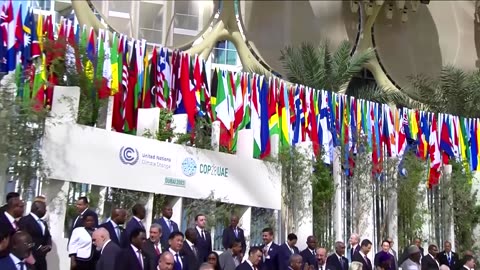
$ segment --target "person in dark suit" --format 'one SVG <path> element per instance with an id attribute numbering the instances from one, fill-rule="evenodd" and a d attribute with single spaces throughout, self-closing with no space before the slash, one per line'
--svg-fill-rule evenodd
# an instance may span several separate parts
<path id="1" fill-rule="evenodd" d="M 195 245 L 197 242 L 197 233 L 195 229 L 193 228 L 188 228 L 185 232 L 185 240 L 182 247 L 180 254 L 184 256 L 187 265 L 189 269 L 198 269 L 201 263 L 198 256 L 198 251 L 196 246 Z"/>
<path id="2" fill-rule="evenodd" d="M 127 213 L 125 209 L 117 208 L 116 208 L 112 210 L 112 211 L 110 220 L 104 223 L 99 226 L 105 228 L 109 233 L 111 241 L 112 241 L 118 245 L 118 246 L 122 246 L 122 245 L 121 241 L 124 240 L 124 228 L 121 227 L 125 224 Z"/>
<path id="3" fill-rule="evenodd" d="M 145 228 L 142 222 L 143 219 L 145 218 L 146 212 L 144 205 L 140 204 L 135 204 L 132 208 L 132 217 L 127 224 L 126 227 L 124 234 L 124 240 L 121 240 L 122 246 L 124 248 L 129 246 L 129 241 L 131 232 L 139 228 L 144 230 L 145 232 Z"/>
<path id="4" fill-rule="evenodd" d="M 15 270 L 19 269 L 26 270 L 33 269 L 33 266 L 29 264 L 25 261 L 30 255 L 31 251 L 34 246 L 32 239 L 28 233 L 20 231 L 18 231 L 11 236 L 11 251 L 9 255 L 2 258 L 0 258 L 0 269 L 5 270 Z"/>
<path id="5" fill-rule="evenodd" d="M 308 236 L 307 239 L 307 248 L 300 252 L 301 257 L 302 256 L 304 265 L 305 264 L 312 265 L 314 269 L 318 269 L 318 263 L 316 257 L 316 253 L 317 241 L 315 237 L 313 236 Z"/>
<path id="6" fill-rule="evenodd" d="M 0 208 L 0 213 L 1 213 L 5 212 L 8 206 L 8 201 L 13 198 L 20 198 L 20 194 L 16 192 L 9 192 L 6 196 L 6 201 L 5 199 L 6 203 L 2 206 Z"/>
<path id="7" fill-rule="evenodd" d="M 154 223 L 160 224 L 162 227 L 162 236 L 160 241 L 163 247 L 168 247 L 169 236 L 172 232 L 179 231 L 179 228 L 177 223 L 172 220 L 171 219 L 171 218 L 173 214 L 173 210 L 171 206 L 167 204 L 163 206 L 162 211 L 162 217 L 154 221 Z"/>
<path id="8" fill-rule="evenodd" d="M 151 225 L 149 232 L 149 237 L 145 242 L 143 246 L 142 250 L 147 256 L 150 260 L 150 266 L 152 270 L 154 270 L 156 267 L 159 261 L 161 254 L 165 249 L 166 247 L 162 246 L 160 242 L 160 238 L 162 234 L 162 227 L 158 224 L 155 223 Z"/>
<path id="9" fill-rule="evenodd" d="M 367 256 L 371 249 L 372 245 L 371 241 L 367 239 L 363 239 L 361 243 L 359 252 L 355 252 L 352 259 L 352 263 L 354 261 L 362 263 L 363 267 L 363 270 L 373 270 L 372 264 L 370 259 Z"/>
<path id="10" fill-rule="evenodd" d="M 470 270 L 475 269 L 475 257 L 474 257 L 471 255 L 467 255 L 463 257 L 463 266 L 459 269 L 464 270 Z"/>
<path id="11" fill-rule="evenodd" d="M 117 257 L 121 250 L 119 246 L 114 242 L 110 239 L 109 232 L 105 228 L 101 227 L 92 233 L 92 239 L 93 243 L 96 247 L 97 251 L 100 251 L 100 256 L 96 264 L 95 270 L 115 270 L 115 262 Z"/>
<path id="12" fill-rule="evenodd" d="M 317 269 L 320 270 L 324 270 L 328 269 L 326 267 L 327 251 L 325 248 L 321 247 L 320 247 L 316 249 L 316 253 L 317 265 L 318 265 Z M 313 266 L 310 267 L 313 268 Z"/>
<path id="13" fill-rule="evenodd" d="M 88 212 L 88 216 L 92 216 L 94 219 L 95 225 L 94 223 L 95 228 L 98 227 L 98 215 L 92 210 L 88 208 L 89 206 L 88 198 L 83 196 L 78 198 L 75 205 L 78 214 L 77 216 L 74 220 L 72 224 L 72 226 L 69 232 L 70 236 L 75 228 L 83 226 L 84 217 L 85 217 Z"/>
<path id="14" fill-rule="evenodd" d="M 275 270 L 279 269 L 280 261 L 279 253 L 280 251 L 280 246 L 273 242 L 273 229 L 269 228 L 264 228 L 262 231 L 262 239 L 264 244 L 261 248 L 263 252 L 263 260 L 264 261 L 260 262 L 259 269 L 262 270 Z"/>
<path id="15" fill-rule="evenodd" d="M 437 246 L 432 244 L 433 245 L 429 245 L 428 250 L 428 254 L 421 259 L 421 269 L 424 270 L 439 270 L 440 265 L 437 259 L 438 250 Z"/>
<path id="16" fill-rule="evenodd" d="M 200 262 L 206 262 L 208 254 L 212 251 L 212 239 L 210 234 L 206 229 L 206 216 L 203 214 L 198 214 L 195 218 L 197 237 L 197 241 L 196 246 L 198 250 Z"/>
<path id="17" fill-rule="evenodd" d="M 7 252 L 8 247 L 10 242 L 10 234 L 8 231 L 4 230 L 0 230 L 0 254 Z M 4 257 L 8 255 L 8 253 L 5 255 L 0 257 Z"/>
<path id="18" fill-rule="evenodd" d="M 21 218 L 18 223 L 19 229 L 28 233 L 32 238 L 33 242 L 35 245 L 32 251 L 32 254 L 35 260 L 35 270 L 47 270 L 47 264 L 46 257 L 47 253 L 51 251 L 52 247 L 52 242 L 50 233 L 47 225 L 42 219 L 46 213 L 46 204 L 43 202 L 37 201 L 32 203 L 31 208 L 30 214 Z"/>
<path id="19" fill-rule="evenodd" d="M 247 260 L 246 260 L 237 267 L 236 270 L 255 270 L 259 269 L 260 263 L 262 260 L 263 255 L 262 250 L 260 247 L 251 247 L 249 251 L 249 256 Z"/>
<path id="20" fill-rule="evenodd" d="M 394 258 L 392 254 L 390 254 L 390 242 L 387 240 L 383 240 L 382 243 L 381 249 L 376 255 L 375 253 L 374 262 L 374 266 L 386 270 L 395 270 Z"/>
<path id="21" fill-rule="evenodd" d="M 354 233 L 352 234 L 351 235 L 349 241 L 350 246 L 348 250 L 347 258 L 351 263 L 354 254 L 360 251 L 360 238 L 358 234 Z"/>
<path id="22" fill-rule="evenodd" d="M 326 264 L 326 269 L 321 269 L 324 270 L 348 270 L 349 266 L 348 263 L 348 259 L 344 257 L 346 248 L 345 244 L 341 241 L 337 241 L 335 244 L 335 253 L 334 253 L 327 257 Z"/>
<path id="23" fill-rule="evenodd" d="M 287 237 L 287 241 L 281 245 L 280 246 L 279 256 L 280 264 L 280 269 L 288 269 L 288 268 L 290 264 L 290 257 L 294 254 L 298 254 L 300 253 L 297 247 L 296 248 L 297 239 L 298 239 L 296 235 L 292 233 L 289 233 Z"/>
<path id="24" fill-rule="evenodd" d="M 17 220 L 23 216 L 25 205 L 23 201 L 18 197 L 13 198 L 9 199 L 6 210 L 2 213 L 0 213 L 0 229 L 7 231 L 12 235 L 19 229 L 18 226 Z"/>
<path id="25" fill-rule="evenodd" d="M 457 268 L 457 264 L 459 264 L 459 258 L 458 254 L 452 251 L 452 246 L 450 242 L 445 240 L 444 245 L 444 249 L 443 251 L 439 253 L 437 257 L 440 265 L 446 265 L 450 267 L 450 269 L 454 269 Z"/>
<path id="26" fill-rule="evenodd" d="M 183 233 L 179 232 L 172 232 L 169 237 L 169 247 L 168 252 L 169 252 L 173 255 L 174 259 L 174 270 L 185 270 L 189 269 L 188 266 L 186 259 L 181 253 L 183 247 L 184 237 Z"/>
<path id="27" fill-rule="evenodd" d="M 146 240 L 146 233 L 144 229 L 139 227 L 135 227 L 130 233 L 129 238 L 129 245 L 120 251 L 117 257 L 115 265 L 115 270 L 150 270 L 150 261 L 148 257 L 142 252 L 142 248 Z"/>
<path id="28" fill-rule="evenodd" d="M 223 230 L 222 239 L 222 244 L 225 250 L 227 250 L 235 240 L 241 243 L 242 247 L 242 257 L 244 253 L 245 255 L 246 247 L 246 242 L 244 232 L 244 230 L 239 227 L 238 226 L 239 219 L 237 215 L 232 215 L 230 221 L 230 226 L 226 228 Z"/>

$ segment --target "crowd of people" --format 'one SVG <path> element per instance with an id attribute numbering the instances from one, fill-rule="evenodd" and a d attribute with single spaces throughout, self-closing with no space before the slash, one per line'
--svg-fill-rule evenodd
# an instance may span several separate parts
<path id="1" fill-rule="evenodd" d="M 348 249 L 344 242 L 337 241 L 331 254 L 323 247 L 319 247 L 315 236 L 309 236 L 306 240 L 307 248 L 301 251 L 296 246 L 298 239 L 294 233 L 289 234 L 286 241 L 280 244 L 274 243 L 274 232 L 272 228 L 265 228 L 262 232 L 263 245 L 247 248 L 244 231 L 238 226 L 239 218 L 235 215 L 231 216 L 230 225 L 224 229 L 222 239 L 223 250 L 220 255 L 212 249 L 212 237 L 206 228 L 207 216 L 200 213 L 195 216 L 195 226 L 188 228 L 182 234 L 177 223 L 172 220 L 173 211 L 171 205 L 165 205 L 162 209 L 162 217 L 154 221 L 147 231 L 143 224 L 146 214 L 143 204 L 136 204 L 131 210 L 132 218 L 127 222 L 127 209 L 115 208 L 106 222 L 99 224 L 97 214 L 89 207 L 87 197 L 79 197 L 76 203 L 78 215 L 73 221 L 67 248 L 70 259 L 70 270 L 375 270 L 471 270 L 475 269 L 475 259 L 471 252 L 466 252 L 460 260 L 458 253 L 453 252 L 451 243 L 446 241 L 442 252 L 433 244 L 428 246 L 428 253 L 424 253 L 421 240 L 417 239 L 399 256 L 393 248 L 393 238 L 387 238 L 382 242 L 380 251 L 374 255 L 373 264 L 368 256 L 372 247 L 372 242 L 366 238 L 361 241 L 357 234 L 351 234 Z M 8 193 L 7 204 L 0 209 L 0 270 L 48 270 L 46 257 L 52 248 L 52 240 L 47 224 L 43 219 L 46 213 L 46 198 L 38 197 L 33 201 L 29 215 L 24 215 L 25 205 L 18 193 Z"/>

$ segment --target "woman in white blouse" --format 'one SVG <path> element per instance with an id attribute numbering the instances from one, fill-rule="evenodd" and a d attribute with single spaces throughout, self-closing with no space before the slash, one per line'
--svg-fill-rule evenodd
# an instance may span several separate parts
<path id="1" fill-rule="evenodd" d="M 93 245 L 92 236 L 95 229 L 95 220 L 93 214 L 87 211 L 82 217 L 83 221 L 83 226 L 75 228 L 72 233 L 68 246 L 69 255 L 71 259 L 71 270 L 90 270 L 95 269 L 95 265 L 98 258 L 96 251 Z"/>

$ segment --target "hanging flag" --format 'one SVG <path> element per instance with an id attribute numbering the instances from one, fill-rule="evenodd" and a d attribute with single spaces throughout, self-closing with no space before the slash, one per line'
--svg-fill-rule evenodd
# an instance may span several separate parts
<path id="1" fill-rule="evenodd" d="M 268 92 L 269 86 L 266 78 L 262 76 L 262 82 L 261 89 L 259 94 L 260 110 L 260 123 L 261 121 L 260 129 L 260 133 L 261 151 L 260 158 L 262 159 L 270 155 L 271 151 L 270 138 L 268 120 Z"/>
<path id="2" fill-rule="evenodd" d="M 430 188 L 438 184 L 441 173 L 440 171 L 441 167 L 441 162 L 440 151 L 438 143 L 437 124 L 436 116 L 432 113 L 432 120 L 430 128 L 429 154 L 430 156 L 430 166 L 428 183 L 428 187 Z"/>
<path id="3" fill-rule="evenodd" d="M 251 110 L 251 128 L 253 133 L 254 143 L 254 158 L 259 158 L 262 152 L 261 133 L 261 125 L 262 125 L 260 117 L 261 110 L 261 106 L 259 92 L 261 79 L 259 75 L 253 73 L 252 83 L 252 87 Z M 212 95 L 213 97 L 213 92 Z"/>
<path id="4" fill-rule="evenodd" d="M 128 72 L 128 83 L 126 99 L 124 103 L 125 108 L 124 110 L 125 124 L 124 131 L 128 133 L 135 134 L 136 130 L 137 117 L 136 96 L 136 88 L 138 77 L 138 63 L 137 59 L 138 55 L 138 45 L 136 40 L 132 40 L 131 59 L 130 57 Z M 124 63 L 126 62 L 124 58 Z"/>
<path id="5" fill-rule="evenodd" d="M 102 81 L 101 87 L 98 94 L 100 99 L 102 99 L 106 98 L 111 95 L 112 91 L 112 77 L 113 71 L 112 69 L 111 54 L 109 36 L 109 32 L 104 32 L 105 38 L 104 36 L 103 46 L 100 47 L 103 49 L 103 63 L 101 67 L 98 68 L 102 68 L 102 78 L 101 83 Z M 100 39 L 99 42 L 103 42 Z M 101 50 L 100 53 L 102 53 Z M 100 58 L 99 61 L 101 60 Z"/>
<path id="6" fill-rule="evenodd" d="M 116 50 L 118 58 L 117 59 L 117 67 L 120 67 L 122 71 L 121 81 L 116 83 L 120 84 L 117 86 L 118 90 L 114 95 L 113 102 L 112 123 L 112 127 L 118 132 L 123 132 L 124 128 L 124 101 L 126 98 L 128 83 L 128 69 L 126 61 L 126 57 L 127 51 L 124 52 L 125 41 L 123 37 L 120 36 L 118 44 L 114 44 L 112 48 Z M 117 40 L 114 36 L 114 40 Z M 119 62 L 119 58 L 121 58 Z"/>

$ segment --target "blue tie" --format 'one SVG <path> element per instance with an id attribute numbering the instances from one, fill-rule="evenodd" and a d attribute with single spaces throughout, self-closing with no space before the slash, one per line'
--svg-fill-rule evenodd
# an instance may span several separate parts
<path id="1" fill-rule="evenodd" d="M 25 268 L 24 269 L 25 263 L 23 262 L 19 262 L 18 265 L 19 265 L 21 270 L 24 270 Z"/>
<path id="2" fill-rule="evenodd" d="M 182 265 L 181 267 L 180 259 L 178 254 L 179 253 L 175 254 L 175 259 L 174 270 L 182 270 Z"/>

